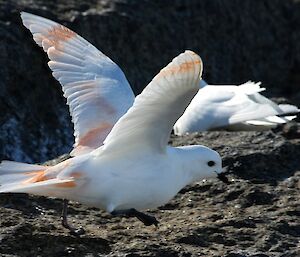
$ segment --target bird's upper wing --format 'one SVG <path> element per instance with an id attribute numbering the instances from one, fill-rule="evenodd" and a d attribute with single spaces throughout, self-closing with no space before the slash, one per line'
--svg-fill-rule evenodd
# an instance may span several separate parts
<path id="1" fill-rule="evenodd" d="M 260 92 L 266 89 L 260 86 L 260 82 L 256 83 L 249 81 L 239 86 L 233 85 L 206 85 L 202 79 L 200 85 L 203 85 L 188 107 L 185 112 L 176 123 L 174 127 L 175 134 L 180 135 L 197 131 L 201 131 L 224 127 L 235 124 L 244 122 L 253 123 L 262 123 L 261 119 L 265 119 L 267 117 L 277 115 L 294 114 L 300 111 L 296 106 L 290 105 L 278 105 L 260 94 Z M 245 124 L 243 127 L 235 126 L 235 128 L 244 130 Z M 263 122 L 266 124 L 267 120 Z"/>
<path id="2" fill-rule="evenodd" d="M 134 95 L 126 78 L 121 69 L 109 58 L 102 53 L 90 43 L 69 29 L 53 21 L 28 13 L 22 12 L 21 16 L 23 23 L 31 32 L 36 43 L 44 49 L 47 53 L 50 60 L 48 64 L 53 73 L 53 75 L 60 83 L 68 103 L 74 126 L 75 145 L 71 155 L 79 155 L 90 151 L 102 145 L 104 140 L 118 119 L 132 106 L 134 99 Z"/>
<path id="3" fill-rule="evenodd" d="M 174 133 L 177 135 L 182 135 L 188 133 L 199 131 L 204 131 L 210 129 L 211 127 L 218 126 L 219 123 L 226 123 L 227 118 L 228 115 L 226 110 L 220 110 L 220 106 L 231 102 L 231 100 L 235 97 L 235 93 L 227 90 L 220 86 L 204 85 L 198 92 L 189 105 L 186 109 L 183 115 L 177 121 L 174 126 Z M 200 82 L 200 87 L 204 84 Z"/>
<path id="4" fill-rule="evenodd" d="M 203 86 L 191 102 L 182 116 L 176 123 L 174 127 L 175 134 L 180 135 L 197 131 L 203 131 L 218 127 L 225 126 L 232 123 L 228 120 L 235 119 L 236 115 L 245 120 L 245 116 L 239 115 L 246 109 L 251 109 L 253 105 L 248 95 L 255 94 L 265 89 L 259 87 L 260 83 L 248 82 L 240 86 L 232 85 L 209 85 L 203 80 L 200 81 L 200 86 Z M 256 104 L 253 109 L 255 110 Z"/>
<path id="5" fill-rule="evenodd" d="M 214 106 L 215 110 L 213 110 L 214 116 L 220 118 L 220 120 L 224 119 L 229 124 L 222 124 L 222 126 L 243 122 L 253 119 L 257 119 L 276 114 L 275 108 L 278 106 L 258 93 L 265 90 L 265 88 L 260 87 L 261 82 L 255 83 L 250 81 L 238 86 L 234 85 L 208 85 L 201 89 L 195 98 L 197 101 L 196 103 L 192 102 L 193 105 L 198 105 L 196 109 L 201 112 L 200 104 L 202 107 L 204 104 Z M 260 101 L 256 100 L 257 97 Z"/>
<path id="6" fill-rule="evenodd" d="M 199 89 L 199 82 L 202 72 L 202 62 L 199 56 L 191 51 L 186 51 L 173 59 L 171 63 L 161 70 L 148 85 L 139 96 L 137 96 L 132 107 L 128 111 L 116 124 L 104 142 L 104 147 L 101 152 L 107 152 L 128 151 L 132 149 L 139 151 L 143 149 L 147 149 L 147 151 L 159 152 L 164 153 L 166 148 L 172 128 L 175 122 L 181 115 Z"/>

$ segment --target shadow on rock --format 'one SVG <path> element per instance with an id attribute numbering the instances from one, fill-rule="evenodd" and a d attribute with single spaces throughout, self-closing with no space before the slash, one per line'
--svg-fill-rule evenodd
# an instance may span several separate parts
<path id="1" fill-rule="evenodd" d="M 253 183 L 266 183 L 275 185 L 279 182 L 293 175 L 298 170 L 300 170 L 300 164 L 298 160 L 298 156 L 300 155 L 300 145 L 292 144 L 287 142 L 280 147 L 268 153 L 255 153 L 243 156 L 239 156 L 235 158 L 226 158 L 223 165 L 228 166 L 228 170 L 237 176 L 244 179 L 249 180 Z"/>
<path id="2" fill-rule="evenodd" d="M 101 238 L 87 237 L 76 238 L 76 237 L 64 235 L 53 235 L 53 234 L 37 232 L 32 224 L 24 223 L 19 226 L 13 231 L 13 235 L 9 235 L 1 239 L 1 246 L 5 249 L 5 254 L 13 254 L 19 256 L 38 256 L 40 253 L 44 256 L 72 256 L 76 257 L 86 255 L 84 254 L 89 253 L 93 256 L 99 254 L 105 254 L 110 253 L 111 249 L 107 240 Z"/>

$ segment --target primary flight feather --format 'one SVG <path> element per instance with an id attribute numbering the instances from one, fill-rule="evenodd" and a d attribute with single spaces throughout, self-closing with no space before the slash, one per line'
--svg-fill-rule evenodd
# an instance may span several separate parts
<path id="1" fill-rule="evenodd" d="M 73 151 L 71 153 L 73 156 L 87 153 L 102 145 L 104 140 L 118 119 L 132 106 L 134 99 L 134 95 L 128 82 L 123 72 L 114 62 L 86 40 L 81 37 L 74 32 L 58 23 L 42 17 L 28 13 L 22 11 L 21 16 L 23 23 L 31 32 L 35 41 L 47 54 L 50 60 L 48 64 L 55 78 L 59 81 L 61 85 L 68 104 L 74 125 L 74 130 L 75 142 Z"/>

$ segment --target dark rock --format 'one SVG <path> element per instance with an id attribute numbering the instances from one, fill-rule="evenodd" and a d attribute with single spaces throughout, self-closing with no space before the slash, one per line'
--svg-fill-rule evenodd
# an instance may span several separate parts
<path id="1" fill-rule="evenodd" d="M 238 198 L 243 192 L 242 190 L 235 190 L 237 191 L 233 191 L 229 192 L 225 198 L 226 201 L 232 201 Z"/>
<path id="2" fill-rule="evenodd" d="M 225 257 L 248 257 L 246 255 L 238 253 L 230 253 L 224 256 Z"/>
<path id="3" fill-rule="evenodd" d="M 286 124 L 285 124 L 282 129 L 282 133 L 285 137 L 290 138 L 300 138 L 300 128 L 299 123 L 294 122 L 290 122 Z"/>
<path id="4" fill-rule="evenodd" d="M 276 223 L 275 229 L 281 233 L 283 234 L 287 234 L 292 235 L 296 237 L 300 237 L 300 224 L 296 224 L 292 225 L 285 221 L 282 221 L 277 224 Z"/>
<path id="5" fill-rule="evenodd" d="M 253 254 L 255 255 L 251 255 L 251 257 L 269 257 L 269 255 L 263 254 Z"/>
<path id="6" fill-rule="evenodd" d="M 272 199 L 273 201 L 274 196 L 271 194 L 267 192 L 263 192 L 256 190 L 247 194 L 246 195 L 244 199 L 243 207 L 248 207 L 254 205 L 266 205 L 271 204 L 273 203 Z"/>
<path id="7" fill-rule="evenodd" d="M 205 247 L 209 246 L 207 239 L 201 236 L 195 235 L 190 235 L 181 238 L 176 241 L 179 243 L 180 243 L 192 245 L 198 246 Z"/>

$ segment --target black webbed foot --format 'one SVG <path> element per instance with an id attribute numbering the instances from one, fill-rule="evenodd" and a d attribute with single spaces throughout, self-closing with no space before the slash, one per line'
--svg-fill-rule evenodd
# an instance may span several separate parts
<path id="1" fill-rule="evenodd" d="M 151 216 L 147 214 L 140 212 L 133 208 L 125 210 L 118 210 L 111 212 L 112 215 L 117 216 L 134 217 L 138 218 L 145 226 L 149 226 L 154 225 L 157 227 L 159 222 L 158 221 L 154 216 Z"/>

